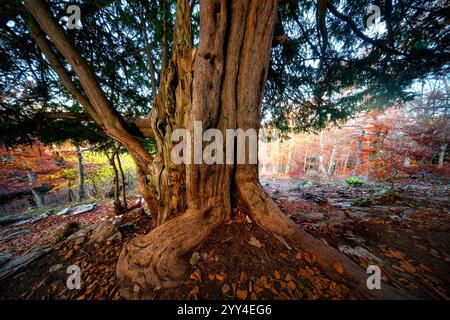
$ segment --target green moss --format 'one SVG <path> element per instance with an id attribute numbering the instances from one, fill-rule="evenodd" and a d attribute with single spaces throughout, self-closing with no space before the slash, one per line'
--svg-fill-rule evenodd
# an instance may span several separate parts
<path id="1" fill-rule="evenodd" d="M 350 186 L 359 186 L 365 183 L 364 182 L 362 179 L 354 177 L 352 177 L 345 180 L 345 182 Z"/>

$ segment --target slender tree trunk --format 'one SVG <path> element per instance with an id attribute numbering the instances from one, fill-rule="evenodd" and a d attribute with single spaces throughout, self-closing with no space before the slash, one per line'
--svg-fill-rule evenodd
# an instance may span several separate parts
<path id="1" fill-rule="evenodd" d="M 85 196 L 84 183 L 85 178 L 82 151 L 79 144 L 77 142 L 75 145 L 77 154 L 78 166 L 79 183 L 78 184 L 78 202 L 80 203 L 84 200 Z"/>
<path id="2" fill-rule="evenodd" d="M 445 144 L 441 146 L 441 150 L 439 154 L 439 158 L 438 167 L 442 168 L 444 163 L 445 155 L 447 148 L 448 144 Z"/>
<path id="3" fill-rule="evenodd" d="M 361 130 L 360 137 L 356 142 L 355 158 L 355 162 L 354 175 L 357 176 L 361 174 L 360 169 L 362 168 L 360 168 L 362 164 L 362 146 L 363 144 L 362 140 L 364 139 L 365 134 L 365 130 Z"/>
<path id="4" fill-rule="evenodd" d="M 350 151 L 346 154 L 345 159 L 343 166 L 343 169 L 346 170 L 348 165 L 348 161 L 350 157 Z"/>
<path id="5" fill-rule="evenodd" d="M 329 175 L 333 174 L 334 170 L 333 167 L 334 169 L 334 158 L 336 150 L 336 146 L 334 144 L 332 151 L 328 165 L 328 169 L 327 171 Z"/>
<path id="6" fill-rule="evenodd" d="M 124 212 L 119 196 L 119 173 L 115 160 L 118 152 L 115 149 L 110 156 L 107 151 L 106 154 L 108 158 L 114 174 L 113 182 L 114 188 L 114 202 L 113 200 L 114 210 L 116 215 L 120 215 L 124 213 Z"/>
<path id="7" fill-rule="evenodd" d="M 68 190 L 67 188 L 68 192 L 68 196 L 69 202 L 72 202 L 74 197 L 73 198 L 73 193 L 71 187 L 71 182 L 69 178 L 68 181 L 68 188 L 67 186 Z"/>
<path id="8" fill-rule="evenodd" d="M 125 176 L 122 165 L 119 152 L 116 155 L 118 166 L 119 171 L 121 176 L 122 192 L 123 209 L 125 213 L 127 210 L 128 204 L 127 206 L 126 187 L 126 181 Z"/>
<path id="9" fill-rule="evenodd" d="M 29 173 L 28 171 L 28 179 L 32 186 L 31 192 L 34 197 L 36 204 L 38 208 L 41 208 L 45 206 L 45 197 L 34 185 L 36 182 L 36 175 L 34 172 L 30 171 Z"/>
<path id="10" fill-rule="evenodd" d="M 308 155 L 308 151 L 307 148 L 305 153 L 304 160 L 304 169 L 303 167 L 305 174 L 306 172 L 308 167 L 307 166 Z"/>

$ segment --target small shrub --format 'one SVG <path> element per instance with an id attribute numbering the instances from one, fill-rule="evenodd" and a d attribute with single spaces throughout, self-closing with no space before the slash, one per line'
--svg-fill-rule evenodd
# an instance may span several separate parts
<path id="1" fill-rule="evenodd" d="M 294 190 L 300 190 L 304 188 L 308 188 L 313 187 L 315 186 L 315 182 L 312 180 L 304 180 L 300 179 L 295 183 Z"/>
<path id="2" fill-rule="evenodd" d="M 360 197 L 356 197 L 353 201 L 352 204 L 353 206 L 357 206 L 362 207 L 367 206 L 371 203 L 371 199 L 369 198 Z"/>
<path id="3" fill-rule="evenodd" d="M 359 186 L 363 184 L 365 182 L 362 179 L 354 177 L 352 177 L 345 180 L 345 182 L 350 186 Z"/>

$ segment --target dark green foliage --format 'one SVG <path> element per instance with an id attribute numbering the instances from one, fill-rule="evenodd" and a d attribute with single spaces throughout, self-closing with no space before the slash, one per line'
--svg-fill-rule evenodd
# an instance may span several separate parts
<path id="1" fill-rule="evenodd" d="M 279 10 L 279 19 L 275 34 L 275 39 L 281 39 L 272 52 L 272 60 L 266 92 L 264 109 L 270 123 L 283 130 L 287 130 L 294 125 L 294 130 L 316 130 L 324 127 L 330 121 L 336 123 L 351 116 L 356 112 L 373 108 L 381 108 L 413 98 L 410 89 L 414 81 L 432 75 L 447 75 L 449 70 L 450 52 L 450 35 L 447 27 L 449 22 L 450 10 L 442 1 L 374 1 L 370 0 L 340 1 L 330 1 L 326 14 L 326 38 L 318 25 L 319 14 L 317 10 L 316 1 L 288 1 L 289 5 L 281 6 Z M 369 16 L 367 10 L 370 5 L 379 5 L 383 22 L 386 31 L 378 36 L 367 32 L 366 22 Z"/>
<path id="2" fill-rule="evenodd" d="M 317 131 L 330 122 L 339 123 L 360 111 L 388 106 L 412 98 L 411 86 L 417 79 L 448 74 L 450 60 L 448 23 L 450 12 L 441 0 L 383 1 L 362 0 L 342 1 L 330 0 L 326 12 L 318 10 L 317 1 L 301 0 L 297 1 L 283 1 L 279 8 L 270 65 L 263 104 L 263 122 L 285 131 Z M 148 114 L 153 98 L 149 65 L 146 53 L 145 36 L 148 40 L 158 86 L 163 52 L 164 16 L 167 22 L 167 49 L 171 52 L 176 0 L 139 0 L 119 1 L 96 0 L 92 1 L 46 1 L 53 14 L 95 73 L 104 92 L 116 110 L 130 118 Z M 20 1 L 3 0 L 0 4 L 0 144 L 13 144 L 26 142 L 37 137 L 46 142 L 58 142 L 68 138 L 87 139 L 95 143 L 105 138 L 95 125 L 86 120 L 48 119 L 47 114 L 53 112 L 64 112 L 83 114 L 83 109 L 64 88 L 27 29 L 25 22 L 28 16 Z M 378 35 L 366 31 L 367 9 L 372 4 L 380 6 L 385 30 Z M 66 7 L 70 4 L 79 4 L 81 9 L 82 30 L 68 30 L 65 26 Z M 194 44 L 199 45 L 199 1 L 189 1 L 194 4 L 192 18 Z M 71 68 L 58 53 L 73 82 L 82 90 Z M 149 148 L 155 147 L 149 140 Z"/>

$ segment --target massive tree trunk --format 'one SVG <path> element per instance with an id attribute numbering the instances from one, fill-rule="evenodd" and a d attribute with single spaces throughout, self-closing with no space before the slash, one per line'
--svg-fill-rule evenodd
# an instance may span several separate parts
<path id="1" fill-rule="evenodd" d="M 90 103 L 87 110 L 109 135 L 120 142 L 129 151 L 136 163 L 138 180 L 141 192 L 151 211 L 155 228 L 146 235 L 138 236 L 124 246 L 118 261 L 116 272 L 124 296 L 128 296 L 134 286 L 138 285 L 146 291 L 156 287 L 169 287 L 179 284 L 184 277 L 187 265 L 187 256 L 197 247 L 207 240 L 210 233 L 230 218 L 232 208 L 238 206 L 264 229 L 288 240 L 294 240 L 304 250 L 314 252 L 323 271 L 335 280 L 344 282 L 351 288 L 368 296 L 393 298 L 397 296 L 394 290 L 386 285 L 380 291 L 371 291 L 366 288 L 366 273 L 336 250 L 305 232 L 280 212 L 275 204 L 262 188 L 258 179 L 258 167 L 247 159 L 247 164 L 175 164 L 171 156 L 174 144 L 171 140 L 174 129 L 187 128 L 193 138 L 195 121 L 201 121 L 203 130 L 214 128 L 226 136 L 226 129 L 259 130 L 261 121 L 260 108 L 268 69 L 272 36 L 277 14 L 277 0 L 242 0 L 238 1 L 222 0 L 200 0 L 200 45 L 196 50 L 192 46 L 192 38 L 190 10 L 187 0 L 178 0 L 172 54 L 171 58 L 162 71 L 158 95 L 154 99 L 152 111 L 148 118 L 141 120 L 141 124 L 151 128 L 157 143 L 157 155 L 153 158 L 138 141 L 130 134 L 124 121 L 112 108 L 102 92 L 91 71 L 50 15 L 40 0 L 28 0 L 24 3 L 56 47 L 72 66 L 77 75 Z M 345 267 L 343 273 L 337 273 L 332 267 L 337 260 Z M 249 141 L 246 145 L 246 155 L 251 150 Z M 219 141 L 213 141 L 216 147 L 220 146 Z"/>

